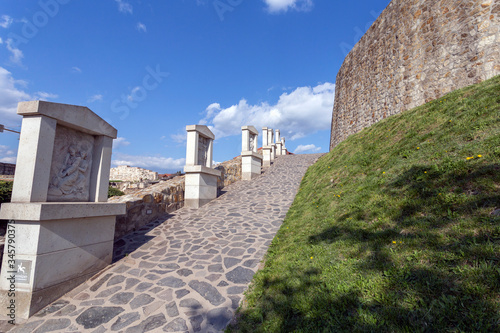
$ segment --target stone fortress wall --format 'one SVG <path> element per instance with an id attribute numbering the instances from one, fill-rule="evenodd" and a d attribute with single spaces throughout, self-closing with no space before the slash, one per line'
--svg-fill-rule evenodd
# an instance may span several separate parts
<path id="1" fill-rule="evenodd" d="M 137 182 L 149 180 L 154 181 L 158 180 L 158 173 L 153 171 L 144 169 L 139 167 L 132 167 L 125 165 L 121 165 L 110 170 L 110 180 L 117 180 L 133 182 Z"/>
<path id="2" fill-rule="evenodd" d="M 387 117 L 426 103 L 452 91 L 490 78 L 500 73 L 500 0 L 393 0 L 347 56 L 337 75 L 335 104 L 333 109 L 330 150 L 349 136 Z"/>

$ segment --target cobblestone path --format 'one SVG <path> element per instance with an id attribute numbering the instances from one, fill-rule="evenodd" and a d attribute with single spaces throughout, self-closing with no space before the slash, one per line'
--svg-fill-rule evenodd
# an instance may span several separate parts
<path id="1" fill-rule="evenodd" d="M 215 200 L 197 210 L 183 208 L 160 221 L 155 221 L 138 231 L 115 242 L 115 262 L 96 276 L 41 311 L 24 324 L 17 326 L 8 332 L 122 332 L 126 333 L 159 332 L 221 332 L 233 317 L 251 280 L 294 199 L 302 178 L 306 171 L 322 154 L 282 156 L 261 176 L 251 181 L 240 181 L 226 188 L 227 192 Z"/>

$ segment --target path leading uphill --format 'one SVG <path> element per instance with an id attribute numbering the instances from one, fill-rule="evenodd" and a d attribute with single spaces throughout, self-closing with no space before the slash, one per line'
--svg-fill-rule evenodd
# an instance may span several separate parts
<path id="1" fill-rule="evenodd" d="M 322 154 L 281 156 L 263 175 L 251 181 L 240 181 L 226 188 L 227 192 L 215 200 L 197 210 L 182 208 L 161 221 L 156 221 L 115 243 L 115 262 L 101 273 L 41 311 L 24 324 L 17 326 L 8 332 L 125 332 L 221 332 L 233 317 L 242 297 L 293 201 L 305 172 Z"/>

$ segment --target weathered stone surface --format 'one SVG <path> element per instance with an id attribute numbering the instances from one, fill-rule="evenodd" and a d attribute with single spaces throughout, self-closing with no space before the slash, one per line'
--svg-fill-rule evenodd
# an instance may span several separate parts
<path id="1" fill-rule="evenodd" d="M 189 282 L 189 286 L 197 292 L 204 298 L 210 302 L 212 304 L 216 306 L 222 304 L 225 300 L 225 298 L 221 295 L 217 289 L 210 284 L 205 282 L 194 280 Z"/>
<path id="2" fill-rule="evenodd" d="M 492 1 L 476 1 L 446 0 L 424 1 L 393 0 L 346 57 L 342 66 L 337 75 L 335 91 L 335 105 L 333 111 L 330 150 L 348 136 L 389 116 L 412 108 L 438 98 L 449 92 L 490 78 L 500 73 L 500 16 L 498 12 L 499 6 L 483 5 Z M 346 51 L 352 46 L 347 44 Z"/>
<path id="3" fill-rule="evenodd" d="M 109 301 L 114 304 L 118 305 L 128 304 L 129 301 L 134 297 L 134 293 L 130 292 L 123 292 L 113 295 Z"/>
<path id="4" fill-rule="evenodd" d="M 181 300 L 179 304 L 180 307 L 184 307 L 189 308 L 194 310 L 203 308 L 202 307 L 202 305 L 196 300 L 192 298 L 186 298 L 188 299 Z"/>
<path id="5" fill-rule="evenodd" d="M 189 319 L 193 328 L 194 332 L 198 332 L 201 331 L 201 324 L 203 321 L 203 317 L 202 315 L 198 315 L 190 318 Z"/>
<path id="6" fill-rule="evenodd" d="M 130 306 L 133 310 L 134 309 L 138 307 L 146 305 L 154 301 L 154 298 L 150 296 L 147 294 L 141 294 L 137 296 L 130 302 Z"/>
<path id="7" fill-rule="evenodd" d="M 140 316 L 138 312 L 134 312 L 132 313 L 127 313 L 120 316 L 111 327 L 111 330 L 116 331 L 118 331 L 124 328 L 129 326 L 134 322 L 140 319 Z"/>
<path id="8" fill-rule="evenodd" d="M 211 310 L 207 313 L 207 318 L 208 324 L 214 326 L 215 329 L 220 330 L 224 329 L 232 318 L 232 312 L 226 308 L 219 308 Z"/>
<path id="9" fill-rule="evenodd" d="M 106 323 L 124 311 L 124 309 L 120 307 L 91 307 L 85 311 L 76 318 L 76 322 L 81 325 L 86 329 L 95 328 L 102 324 Z"/>
<path id="10" fill-rule="evenodd" d="M 40 333 L 51 332 L 64 329 L 71 325 L 71 321 L 68 319 L 63 319 L 50 319 L 48 320 L 35 330 L 34 333 Z"/>
<path id="11" fill-rule="evenodd" d="M 188 327 L 185 320 L 181 318 L 176 318 L 176 319 L 167 324 L 163 329 L 164 332 L 171 332 L 188 331 Z"/>
<path id="12" fill-rule="evenodd" d="M 254 273 L 252 270 L 246 268 L 240 267 L 238 267 L 226 274 L 226 278 L 230 281 L 237 284 L 246 284 L 250 283 L 253 277 Z"/>
<path id="13" fill-rule="evenodd" d="M 173 301 L 166 305 L 166 311 L 168 316 L 171 317 L 175 317 L 179 315 L 178 309 L 175 301 Z"/>
<path id="14" fill-rule="evenodd" d="M 159 281 L 157 284 L 161 286 L 166 286 L 174 288 L 180 288 L 186 285 L 187 284 L 180 279 L 173 277 L 169 276 Z"/>
<path id="15" fill-rule="evenodd" d="M 166 319 L 164 315 L 162 314 L 159 314 L 152 316 L 143 321 L 138 325 L 133 327 L 129 327 L 125 332 L 126 333 L 143 333 L 153 331 L 153 330 L 158 331 L 158 328 L 162 326 L 166 323 Z"/>

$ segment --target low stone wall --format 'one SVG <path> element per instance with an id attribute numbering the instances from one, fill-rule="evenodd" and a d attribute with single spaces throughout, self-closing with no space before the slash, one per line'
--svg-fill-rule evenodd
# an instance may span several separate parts
<path id="1" fill-rule="evenodd" d="M 116 203 L 126 203 L 127 207 L 127 214 L 122 216 L 117 217 L 115 229 L 115 240 L 129 233 L 139 229 L 146 224 L 155 220 L 164 214 L 176 211 L 184 206 L 184 193 L 185 189 L 184 176 L 179 176 L 172 179 L 155 184 L 145 189 L 139 189 L 133 192 L 123 196 L 110 198 L 107 202 Z M 221 176 L 218 180 L 218 191 L 220 194 L 224 187 L 241 179 L 241 157 L 237 157 L 232 160 L 220 164 L 215 168 L 222 172 Z"/>

